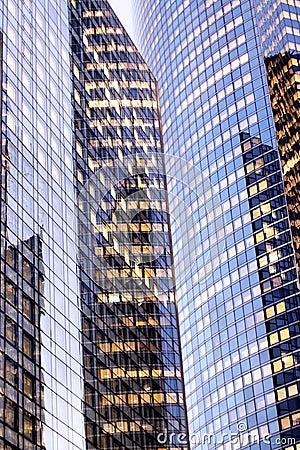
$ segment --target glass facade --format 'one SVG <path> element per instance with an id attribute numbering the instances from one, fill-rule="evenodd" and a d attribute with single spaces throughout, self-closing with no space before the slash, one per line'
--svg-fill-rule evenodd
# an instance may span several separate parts
<path id="1" fill-rule="evenodd" d="M 1 263 L 0 342 L 0 450 L 85 449 L 173 449 L 186 448 L 185 434 L 176 442 L 177 433 L 185 431 L 185 411 L 183 403 L 182 375 L 177 322 L 166 185 L 162 151 L 156 81 L 106 1 L 53 1 L 4 0 L 0 3 L 1 147 Z M 174 434 L 171 445 L 165 436 Z"/>
<path id="2" fill-rule="evenodd" d="M 25 1 L 3 0 L 0 4 L 0 28 L 3 34 L 2 126 L 1 169 L 1 297 L 0 310 L 0 448 L 6 450 L 27 449 L 83 449 L 85 444 L 84 418 L 82 407 L 84 395 L 81 341 L 81 319 L 78 301 L 78 288 L 74 240 L 75 196 L 73 175 L 72 134 L 73 113 L 69 54 L 70 56 L 68 8 L 64 1 Z"/>
<path id="3" fill-rule="evenodd" d="M 141 50 L 158 80 L 167 174 L 173 171 L 172 155 L 182 158 L 194 166 L 195 174 L 190 186 L 208 183 L 213 189 L 218 207 L 206 217 L 202 210 L 208 199 L 203 195 L 191 195 L 190 204 L 195 216 L 194 229 L 179 229 L 171 218 L 171 223 L 179 316 L 191 448 L 223 449 L 300 448 L 299 409 L 299 302 L 298 171 L 299 139 L 299 15 L 297 2 L 265 2 L 204 0 L 163 0 L 149 1 L 135 0 L 136 32 Z M 182 245 L 188 246 L 192 236 L 198 234 L 198 255 L 187 273 L 187 261 L 180 258 Z M 171 211 L 176 198 L 184 199 L 186 187 L 179 183 L 168 182 Z M 216 253 L 209 250 L 217 242 L 221 244 Z M 179 277 L 183 269 L 188 276 Z M 211 220 L 216 227 L 208 227 Z M 224 219 L 218 222 L 219 214 Z"/>
<path id="4" fill-rule="evenodd" d="M 1 233 L 0 300 L 0 450 L 167 449 L 187 448 L 180 347 L 174 279 L 176 283 L 191 448 L 201 449 L 262 448 L 300 450 L 299 293 L 300 242 L 299 225 L 299 100 L 300 72 L 299 1 L 289 0 L 262 3 L 257 0 L 134 0 L 141 49 L 159 81 L 159 86 L 106 0 L 56 1 L 4 0 L 0 2 Z"/>
<path id="5" fill-rule="evenodd" d="M 87 442 L 86 449 L 167 449 L 171 448 L 165 436 L 185 432 L 185 413 L 183 403 L 181 371 L 173 277 L 165 176 L 163 167 L 157 98 L 156 81 L 109 5 L 107 1 L 73 1 L 71 5 L 71 26 L 73 65 L 75 132 L 74 154 L 76 167 L 75 172 L 78 197 L 78 242 L 83 338 L 85 402 L 84 409 Z M 174 439 L 172 449 L 183 448 L 185 439 L 178 442 Z"/>

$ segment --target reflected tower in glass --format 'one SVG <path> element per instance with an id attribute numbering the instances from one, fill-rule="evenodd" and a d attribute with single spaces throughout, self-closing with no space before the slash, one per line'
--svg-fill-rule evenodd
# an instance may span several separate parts
<path id="1" fill-rule="evenodd" d="M 193 228 L 178 228 L 171 218 L 171 225 L 188 416 L 192 448 L 252 448 L 299 448 L 300 431 L 299 372 L 299 147 L 299 4 L 293 1 L 265 2 L 254 1 L 186 0 L 135 0 L 136 32 L 141 51 L 158 80 L 167 174 L 172 171 L 173 159 L 168 155 L 176 155 L 193 165 L 196 174 L 191 179 L 191 186 L 203 186 L 200 196 L 190 195 L 190 203 L 195 215 Z M 184 198 L 188 187 L 178 183 L 168 182 L 171 209 L 174 198 Z M 197 243 L 197 251 L 192 260 L 181 258 L 182 247 L 188 247 L 192 239 Z M 213 196 L 216 207 L 207 214 L 206 209 Z M 230 433 L 237 433 L 238 443 L 229 442 Z M 210 447 L 201 440 L 206 432 L 210 437 Z"/>
<path id="2" fill-rule="evenodd" d="M 85 400 L 84 407 L 87 449 L 170 449 L 165 437 L 185 432 L 185 418 L 182 394 L 181 363 L 179 350 L 165 179 L 162 156 L 157 98 L 156 81 L 122 26 L 107 1 L 71 1 L 70 6 L 74 94 L 73 98 L 75 127 L 74 155 L 75 161 L 75 180 L 78 197 L 78 243 L 82 314 Z M 185 448 L 184 443 L 173 440 L 172 449 Z"/>
<path id="3" fill-rule="evenodd" d="M 0 2 L 1 58 L 1 112 L 1 280 L 0 329 L 0 450 L 82 449 L 85 443 L 84 420 L 82 404 L 84 394 L 83 385 L 81 338 L 81 317 L 78 302 L 78 287 L 73 229 L 75 221 L 75 193 L 73 175 L 72 131 L 73 121 L 70 67 L 69 20 L 67 3 L 54 1 L 4 0 Z"/>

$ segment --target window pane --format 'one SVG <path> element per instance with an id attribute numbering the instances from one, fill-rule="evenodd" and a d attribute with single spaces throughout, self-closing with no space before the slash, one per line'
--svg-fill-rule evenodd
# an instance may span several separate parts
<path id="1" fill-rule="evenodd" d="M 25 296 L 23 298 L 23 313 L 26 318 L 31 321 L 33 321 L 33 303 L 31 299 L 29 297 Z"/>
<path id="2" fill-rule="evenodd" d="M 6 337 L 9 341 L 15 345 L 16 345 L 17 339 L 17 328 L 16 324 L 9 319 L 7 319 L 6 322 Z"/>
<path id="3" fill-rule="evenodd" d="M 33 398 L 33 377 L 27 373 L 24 373 L 23 378 L 24 393 L 28 396 L 28 397 Z"/>
<path id="4" fill-rule="evenodd" d="M 26 355 L 31 358 L 33 357 L 33 342 L 32 337 L 26 334 L 24 334 L 23 339 L 23 350 Z"/>
<path id="5" fill-rule="evenodd" d="M 14 305 L 18 304 L 17 303 L 17 291 L 16 286 L 15 286 L 11 283 L 7 281 L 5 287 L 5 299 Z"/>
<path id="6" fill-rule="evenodd" d="M 32 440 L 33 438 L 33 420 L 32 416 L 29 415 L 25 413 L 24 416 L 24 432 L 25 436 Z"/>
<path id="7" fill-rule="evenodd" d="M 15 429 L 17 426 L 17 406 L 8 400 L 7 400 L 5 404 L 5 420 L 6 424 L 10 426 Z"/>
<path id="8" fill-rule="evenodd" d="M 6 359 L 5 364 L 5 379 L 10 383 L 16 386 L 17 384 L 17 365 L 9 359 Z"/>
<path id="9" fill-rule="evenodd" d="M 26 280 L 31 283 L 33 281 L 32 278 L 32 267 L 30 263 L 28 261 L 24 260 L 23 261 L 23 275 L 25 279 Z"/>

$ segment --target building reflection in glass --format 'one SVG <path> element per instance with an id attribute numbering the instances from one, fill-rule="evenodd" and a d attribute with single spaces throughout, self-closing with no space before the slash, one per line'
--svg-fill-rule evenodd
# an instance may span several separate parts
<path id="1" fill-rule="evenodd" d="M 167 434 L 185 432 L 181 371 L 177 325 L 165 181 L 162 162 L 161 144 L 155 80 L 107 2 L 76 2 L 71 10 L 76 140 L 75 153 L 79 214 L 79 246 L 83 334 L 87 449 L 140 448 L 167 448 L 158 442 L 157 433 L 167 430 Z M 182 448 L 182 444 L 175 443 L 173 448 Z"/>
<path id="2" fill-rule="evenodd" d="M 65 2 L 23 1 L 8 0 L 0 3 L 0 27 L 3 33 L 2 134 L 1 161 L 1 243 L 0 372 L 0 448 L 6 450 L 27 449 L 47 449 L 82 450 L 85 440 L 84 424 L 82 410 L 83 391 L 82 378 L 81 324 L 78 300 L 78 281 L 76 271 L 74 237 L 73 233 L 75 197 L 72 160 L 72 113 L 69 56 L 70 51 L 69 40 L 68 8 Z"/>

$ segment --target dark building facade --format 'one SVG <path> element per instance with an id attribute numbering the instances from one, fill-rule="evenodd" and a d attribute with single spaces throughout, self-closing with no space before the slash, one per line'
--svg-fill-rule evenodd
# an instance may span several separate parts
<path id="1" fill-rule="evenodd" d="M 282 54 L 266 57 L 265 62 L 268 75 L 268 81 L 273 112 L 274 116 L 278 146 L 280 152 L 289 212 L 289 217 L 291 225 L 296 256 L 298 272 L 300 261 L 300 246 L 299 223 L 300 214 L 299 189 L 299 180 L 300 122 L 300 117 L 299 113 L 300 109 L 300 77 L 300 54 L 296 52 L 285 52 Z"/>
<path id="2" fill-rule="evenodd" d="M 75 125 L 75 157 L 79 215 L 78 241 L 83 337 L 85 402 L 84 407 L 87 449 L 157 449 L 170 448 L 170 443 L 164 436 L 177 435 L 185 430 L 181 367 L 174 288 L 166 188 L 161 146 L 156 81 L 109 5 L 107 1 L 83 1 L 72 4 L 71 13 Z M 178 443 L 174 438 L 172 448 L 184 448 L 185 438 Z"/>

